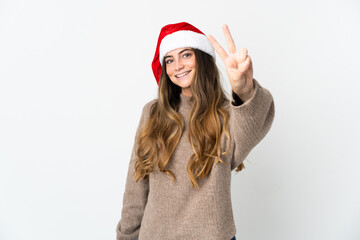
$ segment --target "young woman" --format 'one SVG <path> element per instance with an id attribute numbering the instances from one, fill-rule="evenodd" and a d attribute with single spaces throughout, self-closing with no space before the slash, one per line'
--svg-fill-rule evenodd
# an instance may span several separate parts
<path id="1" fill-rule="evenodd" d="M 244 168 L 243 161 L 249 153 L 265 136 L 271 127 L 274 116 L 274 104 L 272 95 L 253 78 L 252 61 L 244 48 L 237 52 L 228 28 L 225 24 L 223 28 L 229 51 L 229 55 L 211 35 L 207 37 L 197 28 L 187 23 L 183 22 L 164 26 L 161 30 L 152 66 L 155 78 L 158 84 L 158 98 L 145 104 L 137 131 L 127 175 L 121 219 L 117 226 L 117 240 L 133 239 L 148 240 L 167 240 L 171 239 L 184 240 L 226 240 L 235 239 L 236 230 L 233 217 L 230 187 L 232 170 L 239 171 Z M 220 83 L 219 74 L 215 61 L 215 49 L 224 62 L 232 90 L 232 101 L 228 100 Z"/>

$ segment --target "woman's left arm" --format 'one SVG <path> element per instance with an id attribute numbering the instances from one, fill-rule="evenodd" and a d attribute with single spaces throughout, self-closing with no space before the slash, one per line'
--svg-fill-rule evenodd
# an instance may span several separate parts
<path id="1" fill-rule="evenodd" d="M 232 170 L 241 164 L 241 163 L 252 149 L 265 137 L 271 126 L 274 118 L 275 110 L 273 98 L 270 92 L 259 84 L 253 77 L 253 64 L 246 48 L 241 49 L 237 53 L 235 45 L 227 25 L 223 25 L 223 29 L 227 45 L 229 50 L 229 54 L 226 52 L 213 36 L 209 35 L 208 38 L 213 47 L 224 62 L 232 90 L 232 96 L 234 101 L 230 103 L 230 133 L 232 136 L 232 144 L 234 148 L 231 164 Z"/>
<path id="2" fill-rule="evenodd" d="M 261 86 L 257 80 L 253 79 L 254 83 L 254 92 L 251 98 L 239 105 L 234 102 L 230 102 L 229 112 L 230 116 L 230 120 L 229 125 L 232 144 L 234 148 L 231 164 L 231 171 L 241 164 L 249 153 L 266 135 L 269 131 L 272 125 L 275 113 L 275 109 L 273 97 L 269 91 Z"/>

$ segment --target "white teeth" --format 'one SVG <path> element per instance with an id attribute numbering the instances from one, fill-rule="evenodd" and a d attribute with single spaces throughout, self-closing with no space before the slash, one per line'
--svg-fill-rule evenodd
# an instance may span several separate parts
<path id="1" fill-rule="evenodd" d="M 185 73 L 178 75 L 175 76 L 178 77 L 178 78 L 183 76 L 189 73 L 190 72 L 185 72 Z"/>

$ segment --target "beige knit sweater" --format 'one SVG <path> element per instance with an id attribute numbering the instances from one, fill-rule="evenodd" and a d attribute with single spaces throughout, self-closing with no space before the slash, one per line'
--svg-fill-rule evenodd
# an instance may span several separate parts
<path id="1" fill-rule="evenodd" d="M 122 208 L 121 219 L 116 227 L 117 240 L 173 240 L 229 240 L 236 234 L 231 201 L 231 173 L 245 158 L 249 153 L 264 137 L 271 127 L 275 111 L 273 99 L 271 93 L 263 87 L 254 79 L 255 91 L 251 98 L 239 106 L 235 106 L 233 101 L 227 101 L 224 105 L 230 115 L 230 134 L 231 142 L 230 152 L 221 158 L 227 165 L 225 166 L 220 162 L 213 166 L 208 176 L 198 181 L 199 189 L 193 189 L 186 170 L 187 163 L 193 152 L 188 137 L 188 125 L 189 111 L 191 106 L 190 97 L 182 94 L 179 111 L 185 122 L 184 132 L 173 155 L 169 162 L 168 169 L 175 174 L 176 180 L 172 182 L 171 176 L 157 171 L 150 174 L 148 179 L 136 183 L 132 178 L 134 170 L 132 161 L 135 157 L 135 143 L 133 149 L 128 170 Z M 144 106 L 136 135 L 148 117 L 150 108 L 156 100 L 155 98 Z M 227 139 L 224 134 L 221 139 L 221 151 L 227 150 Z"/>

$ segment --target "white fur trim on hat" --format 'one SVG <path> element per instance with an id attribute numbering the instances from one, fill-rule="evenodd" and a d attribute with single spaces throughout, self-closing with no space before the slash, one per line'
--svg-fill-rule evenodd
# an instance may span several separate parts
<path id="1" fill-rule="evenodd" d="M 175 49 L 180 48 L 189 47 L 201 50 L 209 54 L 215 59 L 215 53 L 214 49 L 209 41 L 205 35 L 191 31 L 187 30 L 181 30 L 168 35 L 163 38 L 161 42 L 159 53 L 159 59 L 161 66 L 163 61 L 164 56 L 169 52 Z"/>

